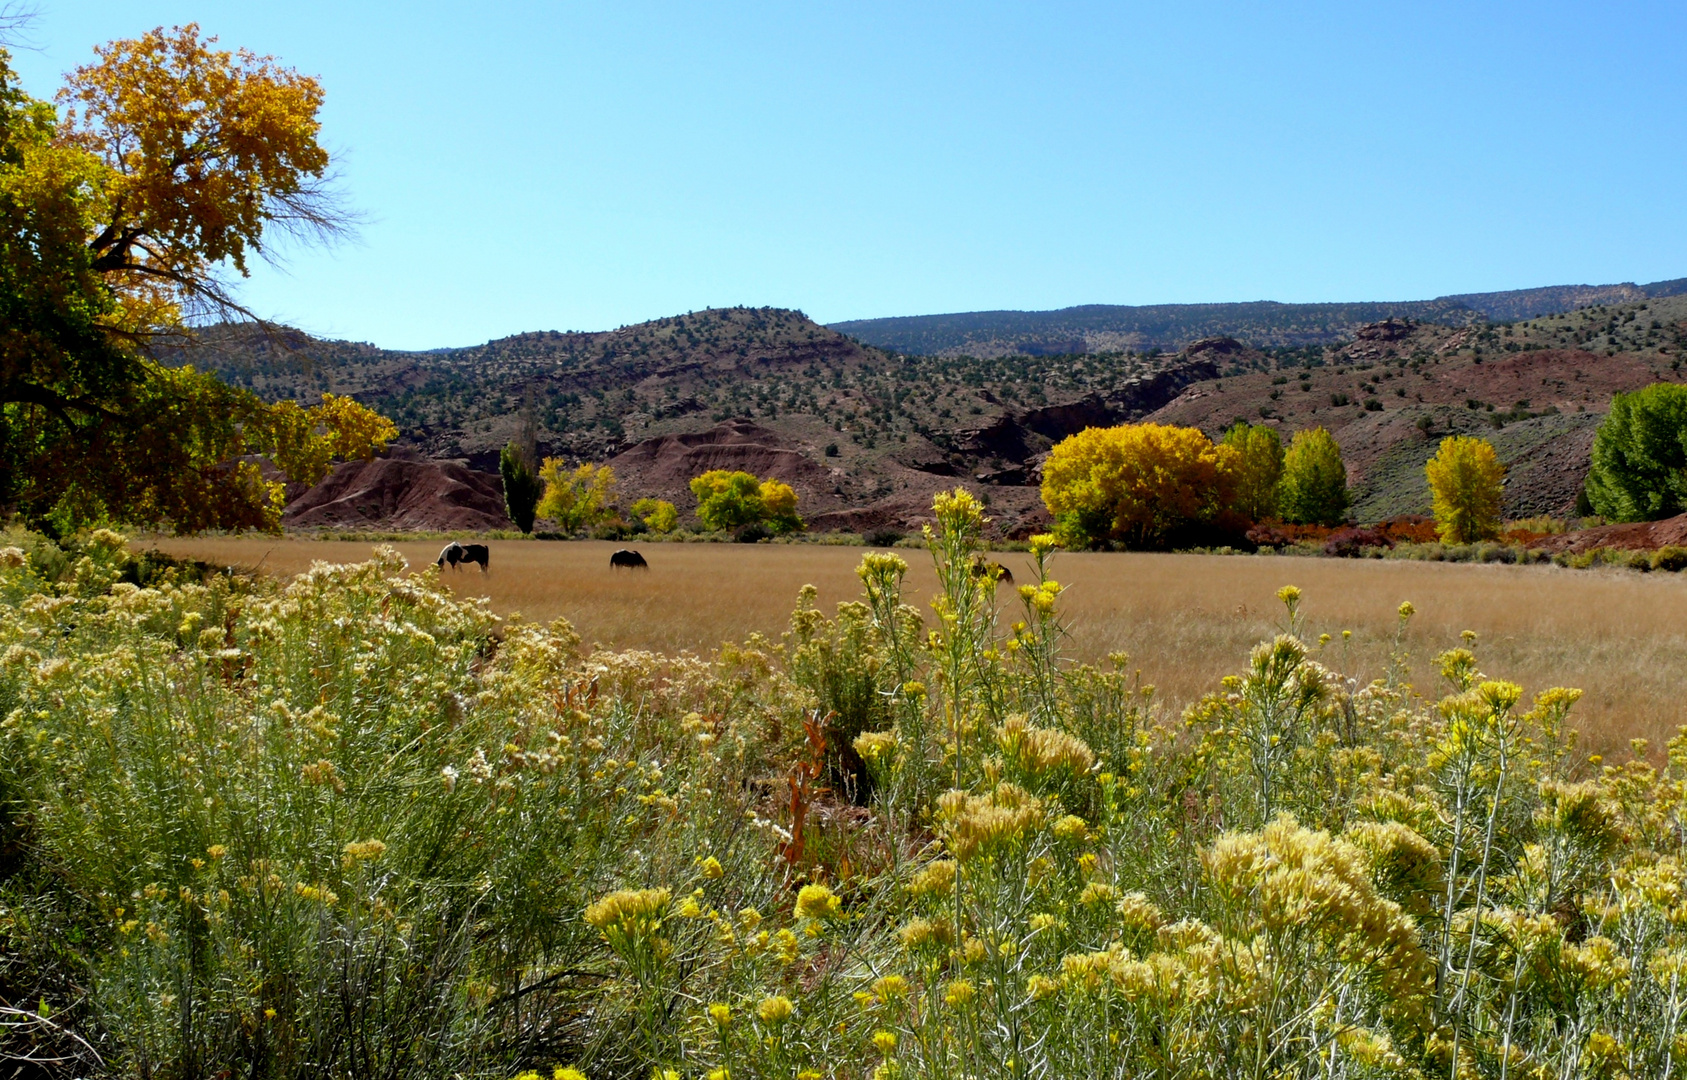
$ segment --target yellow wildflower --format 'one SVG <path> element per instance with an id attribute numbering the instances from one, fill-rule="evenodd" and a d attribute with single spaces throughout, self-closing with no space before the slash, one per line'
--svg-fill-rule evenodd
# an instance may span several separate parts
<path id="1" fill-rule="evenodd" d="M 357 862 L 379 859 L 386 850 L 387 846 L 383 841 L 375 839 L 347 843 L 343 849 L 343 865 L 348 868 L 353 867 Z"/>
<path id="2" fill-rule="evenodd" d="M 953 890 L 956 876 L 957 864 L 951 860 L 937 860 L 927 865 L 912 877 L 907 886 L 907 890 L 916 896 L 948 893 Z"/>
<path id="3" fill-rule="evenodd" d="M 905 998 L 909 990 L 908 982 L 902 975 L 892 974 L 880 978 L 871 984 L 870 989 L 881 1003 L 887 1003 Z"/>
<path id="4" fill-rule="evenodd" d="M 800 889 L 796 905 L 796 912 L 800 917 L 818 920 L 833 918 L 841 913 L 841 899 L 824 885 L 810 884 Z"/>
<path id="5" fill-rule="evenodd" d="M 1027 981 L 1027 992 L 1032 1000 L 1043 1000 L 1059 991 L 1059 983 L 1052 979 L 1042 975 L 1038 974 L 1030 977 Z"/>
<path id="6" fill-rule="evenodd" d="M 718 879 L 724 876 L 724 868 L 715 856 L 711 855 L 700 860 L 699 864 L 702 875 L 709 879 Z"/>
<path id="7" fill-rule="evenodd" d="M 766 998 L 758 1005 L 757 1015 L 764 1023 L 775 1024 L 781 1023 L 792 1015 L 794 1008 L 792 1002 L 786 997 L 777 995 Z"/>
<path id="8" fill-rule="evenodd" d="M 895 732 L 864 732 L 853 741 L 852 747 L 863 760 L 871 764 L 877 764 L 882 760 L 894 758 L 898 747 L 898 738 Z"/>
<path id="9" fill-rule="evenodd" d="M 717 1026 L 724 1027 L 730 1024 L 732 1018 L 730 1006 L 724 1003 L 714 1003 L 709 1005 L 707 1011 L 710 1018 Z"/>
<path id="10" fill-rule="evenodd" d="M 896 1033 L 886 1030 L 878 1030 L 872 1037 L 872 1042 L 881 1053 L 888 1055 L 895 1051 L 898 1040 Z"/>

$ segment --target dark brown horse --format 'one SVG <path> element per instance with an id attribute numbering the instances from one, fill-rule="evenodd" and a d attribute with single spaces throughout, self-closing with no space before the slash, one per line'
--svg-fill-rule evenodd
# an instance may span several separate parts
<path id="1" fill-rule="evenodd" d="M 610 563 L 612 570 L 624 567 L 630 569 L 649 569 L 648 564 L 644 558 L 638 551 L 630 549 L 619 549 L 611 554 Z"/>

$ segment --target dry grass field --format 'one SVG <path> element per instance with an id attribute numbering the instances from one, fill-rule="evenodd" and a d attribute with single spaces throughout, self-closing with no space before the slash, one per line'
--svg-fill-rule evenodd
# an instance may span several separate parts
<path id="1" fill-rule="evenodd" d="M 1056 556 L 1055 576 L 1070 589 L 1062 598 L 1071 634 L 1070 655 L 1092 661 L 1123 650 L 1168 707 L 1179 708 L 1240 667 L 1251 644 L 1281 628 L 1283 613 L 1273 594 L 1284 583 L 1302 587 L 1309 634 L 1336 635 L 1322 659 L 1332 668 L 1368 674 L 1381 671 L 1392 646 L 1397 605 L 1410 599 L 1418 611 L 1409 636 L 1415 686 L 1434 688 L 1430 659 L 1469 629 L 1479 634 L 1478 655 L 1487 674 L 1520 682 L 1530 692 L 1557 684 L 1586 690 L 1576 715 L 1592 749 L 1615 750 L 1632 738 L 1648 738 L 1656 751 L 1687 719 L 1687 576 L 1512 566 L 1268 557 L 1085 553 Z M 756 632 L 776 636 L 783 628 L 802 584 L 817 585 L 823 609 L 858 596 L 859 547 L 656 544 L 643 546 L 649 571 L 609 571 L 610 543 L 493 542 L 489 575 L 474 568 L 443 575 L 460 596 L 486 596 L 495 612 L 541 622 L 565 615 L 588 641 L 620 648 L 705 651 Z M 281 575 L 300 572 L 316 560 L 343 562 L 368 558 L 370 543 L 297 539 L 241 538 L 148 540 L 167 553 Z M 927 552 L 909 549 L 909 593 L 923 604 L 934 583 Z M 416 569 L 429 569 L 440 541 L 395 544 Z M 996 556 L 1018 574 L 1028 557 L 1009 553 Z M 1005 617 L 1013 619 L 1018 597 L 1003 589 Z M 1339 632 L 1354 631 L 1344 653 Z"/>

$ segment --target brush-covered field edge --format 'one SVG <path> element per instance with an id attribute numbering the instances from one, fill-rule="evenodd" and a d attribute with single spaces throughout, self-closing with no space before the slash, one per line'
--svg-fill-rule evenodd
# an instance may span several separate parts
<path id="1" fill-rule="evenodd" d="M 1061 1077 L 1671 1076 L 1687 1048 L 1687 915 L 1680 865 L 1687 737 L 1672 741 L 1666 761 L 1609 764 L 1576 751 L 1572 689 L 1520 687 L 1483 673 L 1475 640 L 1439 656 L 1440 688 L 1405 685 L 1412 608 L 1400 607 L 1396 658 L 1383 672 L 1343 672 L 1328 641 L 1303 639 L 1298 589 L 1283 589 L 1283 628 L 1183 716 L 1165 716 L 1118 659 L 1096 668 L 1064 660 L 1056 550 L 1034 540 L 1035 579 L 1016 588 L 1017 618 L 1000 623 L 996 581 L 974 570 L 983 508 L 963 491 L 939 497 L 929 549 L 942 589 L 928 612 L 901 602 L 902 557 L 869 551 L 861 562 L 862 598 L 824 614 L 802 596 L 787 633 L 698 657 L 585 651 L 568 625 L 505 624 L 387 553 L 354 567 L 321 564 L 287 584 L 137 566 L 121 537 L 100 531 L 59 560 L 0 550 L 0 1053 L 59 1075 L 509 1077 L 528 1069 L 609 1078 Z"/>

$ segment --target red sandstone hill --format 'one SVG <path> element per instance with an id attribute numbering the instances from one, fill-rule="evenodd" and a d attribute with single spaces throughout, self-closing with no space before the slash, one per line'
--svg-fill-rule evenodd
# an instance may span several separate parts
<path id="1" fill-rule="evenodd" d="M 485 530 L 514 528 L 504 509 L 501 479 L 496 475 L 474 471 L 454 462 L 398 456 L 344 463 L 336 467 L 325 480 L 290 503 L 284 511 L 283 526 L 290 528 L 339 528 L 393 530 Z"/>

